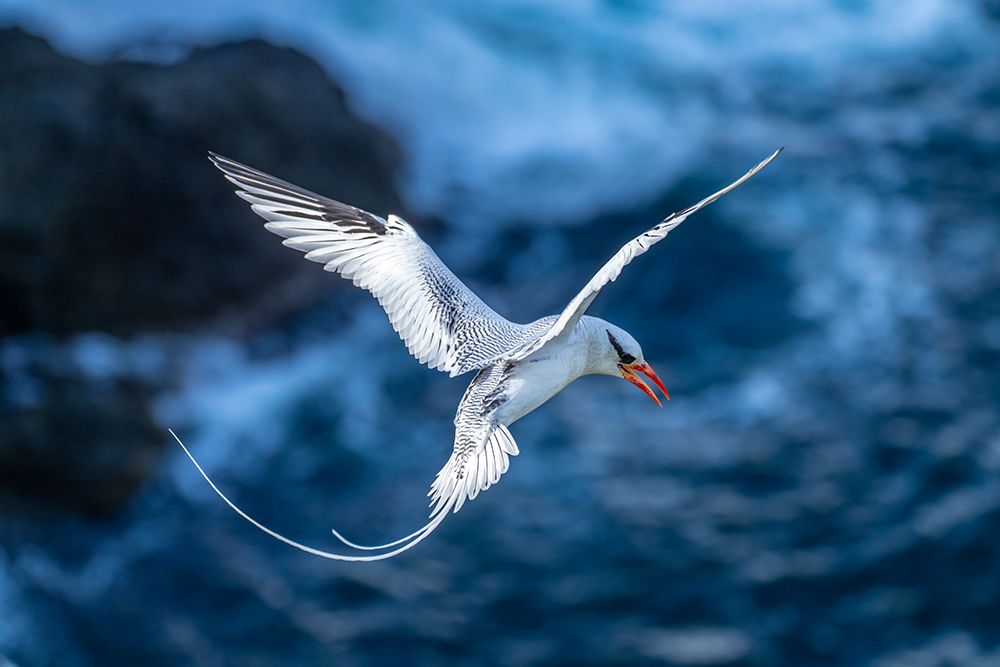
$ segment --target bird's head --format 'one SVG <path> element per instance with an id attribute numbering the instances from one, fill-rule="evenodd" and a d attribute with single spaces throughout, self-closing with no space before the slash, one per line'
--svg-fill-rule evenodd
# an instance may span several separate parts
<path id="1" fill-rule="evenodd" d="M 669 395 L 663 383 L 643 357 L 641 348 L 636 340 L 629 334 L 619 327 L 605 323 L 604 332 L 606 340 L 598 344 L 600 349 L 599 358 L 599 372 L 609 375 L 618 375 L 632 383 L 653 399 L 658 405 L 662 405 L 659 399 L 638 374 L 646 375 L 662 392 L 669 401 Z"/>

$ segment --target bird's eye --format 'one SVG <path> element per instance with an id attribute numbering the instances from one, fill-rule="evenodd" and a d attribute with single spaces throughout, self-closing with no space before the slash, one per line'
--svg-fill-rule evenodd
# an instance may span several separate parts
<path id="1" fill-rule="evenodd" d="M 635 360 L 635 357 L 630 354 L 626 353 L 621 355 L 620 354 L 620 359 L 621 363 L 628 365 L 632 364 Z"/>

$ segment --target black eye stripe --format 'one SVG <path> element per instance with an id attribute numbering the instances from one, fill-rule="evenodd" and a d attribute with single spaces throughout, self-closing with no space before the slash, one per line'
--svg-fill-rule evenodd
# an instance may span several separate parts
<path id="1" fill-rule="evenodd" d="M 630 364 L 634 362 L 635 358 L 633 355 L 626 353 L 620 344 L 610 331 L 606 330 L 607 335 L 611 344 L 618 355 L 621 363 L 626 364 Z"/>
<path id="2" fill-rule="evenodd" d="M 621 345 L 609 330 L 606 330 L 607 335 L 611 344 L 616 351 L 620 358 L 625 355 L 624 351 Z"/>

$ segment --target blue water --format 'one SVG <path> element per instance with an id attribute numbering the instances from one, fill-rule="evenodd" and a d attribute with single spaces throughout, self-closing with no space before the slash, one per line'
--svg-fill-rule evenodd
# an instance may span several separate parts
<path id="1" fill-rule="evenodd" d="M 1000 19 L 992 3 L 937 0 L 705 2 L 258 2 L 57 2 L 0 2 L 0 16 L 39 31 L 76 57 L 177 60 L 189 46 L 257 35 L 298 48 L 320 61 L 346 89 L 353 108 L 400 140 L 406 159 L 400 185 L 411 209 L 444 222 L 439 254 L 501 311 L 523 321 L 558 311 L 616 246 L 666 213 L 715 190 L 782 144 L 788 149 L 769 170 L 631 266 L 592 310 L 632 331 L 676 398 L 661 412 L 623 383 L 585 378 L 513 429 L 522 451 L 505 478 L 404 559 L 360 568 L 317 561 L 266 540 L 229 513 L 177 453 L 120 518 L 95 524 L 66 516 L 7 532 L 0 549 L 0 651 L 24 665 L 191 664 L 359 664 L 984 665 L 1000 664 L 1000 154 Z M 330 526 L 364 542 L 390 540 L 422 523 L 425 490 L 449 452 L 452 413 L 465 383 L 437 376 L 410 360 L 375 305 L 357 298 L 346 321 L 332 322 L 323 305 L 296 327 L 253 340 L 155 335 L 129 342 L 91 333 L 62 344 L 90 374 L 175 373 L 181 387 L 158 400 L 158 420 L 182 433 L 224 488 L 267 523 L 308 544 L 332 546 Z M 3 341 L 0 362 L 16 381 L 18 360 L 39 352 L 36 340 Z"/>

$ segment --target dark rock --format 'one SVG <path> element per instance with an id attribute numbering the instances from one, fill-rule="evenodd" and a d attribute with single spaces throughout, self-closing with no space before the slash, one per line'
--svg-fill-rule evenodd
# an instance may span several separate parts
<path id="1" fill-rule="evenodd" d="M 265 233 L 206 158 L 207 150 L 214 150 L 322 192 L 377 211 L 399 210 L 392 174 L 399 159 L 394 143 L 350 113 L 342 92 L 316 63 L 293 50 L 250 41 L 197 50 L 177 64 L 165 66 L 124 62 L 91 65 L 55 53 L 44 41 L 16 29 L 0 31 L 0 219 L 0 295 L 4 304 L 0 335 L 36 329 L 62 334 L 95 329 L 123 335 L 151 329 L 186 327 L 230 313 L 259 310 L 275 312 L 302 305 L 332 281 Z"/>
<path id="2" fill-rule="evenodd" d="M 90 513 L 106 513 L 121 507 L 153 472 L 166 436 L 151 417 L 150 402 L 168 380 L 93 377 L 73 366 L 72 353 L 58 344 L 78 332 L 96 330 L 127 338 L 135 333 L 222 326 L 242 332 L 315 302 L 323 289 L 341 284 L 269 235 L 205 156 L 211 149 L 330 195 L 376 211 L 400 210 L 392 176 L 400 155 L 391 140 L 352 114 L 341 91 L 315 62 L 292 50 L 255 40 L 196 50 L 180 62 L 168 66 L 121 62 L 89 64 L 58 54 L 44 41 L 17 29 L 0 30 L 0 286 L 0 337 L 41 331 L 53 336 L 26 365 L 0 368 L 0 483 L 4 491 Z"/>
<path id="3" fill-rule="evenodd" d="M 148 405 L 155 387 L 133 375 L 95 377 L 77 364 L 70 350 L 49 342 L 30 345 L 30 357 L 6 378 L 6 390 L 0 404 L 0 488 L 5 493 L 29 497 L 46 505 L 63 506 L 88 514 L 104 514 L 120 508 L 155 471 L 165 437 L 151 417 Z"/>

